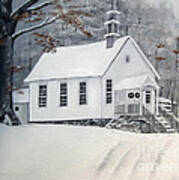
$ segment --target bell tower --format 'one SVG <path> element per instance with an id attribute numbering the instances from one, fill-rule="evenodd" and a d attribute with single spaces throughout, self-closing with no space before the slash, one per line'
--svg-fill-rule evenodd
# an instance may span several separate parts
<path id="1" fill-rule="evenodd" d="M 119 38 L 120 34 L 119 30 L 120 24 L 119 18 L 120 14 L 119 10 L 118 12 L 116 5 L 117 6 L 116 0 L 111 0 L 111 10 L 107 11 L 107 18 L 105 23 L 104 24 L 106 28 L 106 32 L 107 31 L 105 35 L 106 41 L 106 48 L 112 48 L 117 38 Z"/>

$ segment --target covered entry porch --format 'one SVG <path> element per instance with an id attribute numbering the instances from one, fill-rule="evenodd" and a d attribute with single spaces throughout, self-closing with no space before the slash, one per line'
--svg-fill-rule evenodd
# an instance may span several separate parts
<path id="1" fill-rule="evenodd" d="M 147 75 L 140 75 L 142 76 L 137 76 L 126 78 L 116 85 L 114 89 L 114 100 L 115 98 L 114 107 L 114 117 L 115 119 L 122 115 L 138 116 L 142 116 L 145 112 L 146 111 L 154 115 L 158 115 L 158 105 L 159 87 L 153 78 Z"/>

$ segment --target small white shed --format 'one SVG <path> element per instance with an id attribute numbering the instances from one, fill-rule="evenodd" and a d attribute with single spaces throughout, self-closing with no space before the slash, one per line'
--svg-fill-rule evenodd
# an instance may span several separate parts
<path id="1" fill-rule="evenodd" d="M 21 122 L 23 124 L 27 124 L 29 120 L 29 88 L 20 88 L 22 89 L 15 90 L 13 93 L 13 104 L 14 110 L 17 116 Z"/>

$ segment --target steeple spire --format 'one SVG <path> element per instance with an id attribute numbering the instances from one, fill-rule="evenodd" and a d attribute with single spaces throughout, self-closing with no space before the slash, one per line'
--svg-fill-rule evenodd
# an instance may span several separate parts
<path id="1" fill-rule="evenodd" d="M 105 37 L 107 42 L 106 47 L 108 48 L 112 48 L 116 40 L 120 35 L 119 29 L 120 25 L 119 17 L 120 13 L 117 9 L 117 5 L 116 0 L 111 0 L 111 11 L 110 9 L 107 13 L 107 19 L 105 23 L 103 24 L 106 26 L 107 34 L 106 32 Z"/>
<path id="2" fill-rule="evenodd" d="M 111 8 L 112 10 L 116 10 L 116 6 L 117 6 L 116 0 L 111 0 Z"/>

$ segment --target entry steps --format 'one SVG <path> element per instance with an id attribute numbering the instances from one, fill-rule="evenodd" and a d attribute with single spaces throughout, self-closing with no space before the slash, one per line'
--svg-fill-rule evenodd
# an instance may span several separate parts
<path id="1" fill-rule="evenodd" d="M 164 116 L 158 115 L 160 116 L 156 116 L 156 118 L 159 122 L 160 123 L 161 123 L 166 130 L 167 133 L 176 133 L 177 132 L 173 126 L 175 126 L 171 124 L 173 123 L 171 122 L 166 118 Z"/>

